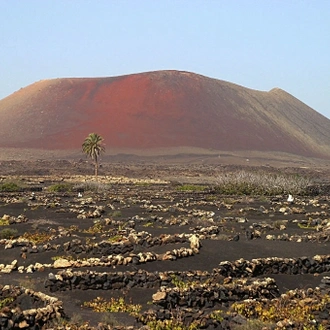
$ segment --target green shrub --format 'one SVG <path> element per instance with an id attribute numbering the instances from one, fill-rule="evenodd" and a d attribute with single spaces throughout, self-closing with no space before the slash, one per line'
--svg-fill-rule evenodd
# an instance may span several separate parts
<path id="1" fill-rule="evenodd" d="M 1 309 L 6 306 L 10 305 L 14 300 L 14 298 L 12 297 L 6 297 L 8 298 L 1 299 L 0 302 L 0 309 Z"/>
<path id="2" fill-rule="evenodd" d="M 1 218 L 0 219 L 0 226 L 6 226 L 10 224 L 10 222 L 8 218 L 3 218 L 5 217 Z"/>
<path id="3" fill-rule="evenodd" d="M 7 182 L 5 183 L 0 184 L 0 192 L 16 192 L 21 190 L 23 188 L 21 187 L 17 184 L 13 182 Z"/>
<path id="4" fill-rule="evenodd" d="M 18 233 L 16 229 L 6 228 L 0 231 L 0 239 L 12 239 L 18 236 Z"/>
<path id="5" fill-rule="evenodd" d="M 48 187 L 48 191 L 53 192 L 68 192 L 72 191 L 72 185 L 68 183 L 57 183 L 59 184 L 55 184 Z"/>
<path id="6" fill-rule="evenodd" d="M 185 185 L 181 185 L 177 187 L 177 190 L 180 191 L 184 191 L 197 192 L 204 191 L 208 188 L 206 186 L 198 185 L 191 185 L 187 184 Z"/>
<path id="7" fill-rule="evenodd" d="M 99 233 L 103 233 L 105 230 L 105 226 L 99 222 L 96 223 L 92 226 L 87 229 L 83 230 L 84 233 L 87 233 L 94 234 L 94 235 Z"/>
<path id="8" fill-rule="evenodd" d="M 35 244 L 42 244 L 48 242 L 53 238 L 53 234 L 49 232 L 45 231 L 38 231 L 34 232 L 26 232 L 21 236 L 22 238 L 34 243 Z"/>
<path id="9" fill-rule="evenodd" d="M 119 325 L 119 324 L 115 317 L 113 313 L 109 312 L 105 312 L 101 319 L 101 323 L 107 325 L 105 326 L 114 327 Z"/>
<path id="10" fill-rule="evenodd" d="M 118 211 L 115 211 L 112 213 L 112 217 L 117 218 L 123 217 L 122 216 L 122 212 L 120 210 L 116 210 Z"/>
<path id="11" fill-rule="evenodd" d="M 111 312 L 113 313 L 126 312 L 132 315 L 139 313 L 142 307 L 141 305 L 135 305 L 130 303 L 126 303 L 124 298 L 120 297 L 117 299 L 113 297 L 111 297 L 109 301 L 101 297 L 98 297 L 88 302 L 83 302 L 83 307 L 91 308 L 96 312 Z"/>

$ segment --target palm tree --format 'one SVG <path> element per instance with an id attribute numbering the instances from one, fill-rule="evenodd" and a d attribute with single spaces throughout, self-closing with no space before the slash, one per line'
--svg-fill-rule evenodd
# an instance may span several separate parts
<path id="1" fill-rule="evenodd" d="M 95 175 L 97 178 L 98 174 L 99 162 L 98 163 L 100 154 L 105 152 L 105 148 L 103 144 L 102 145 L 103 139 L 100 135 L 99 135 L 95 133 L 90 133 L 86 138 L 83 143 L 82 146 L 82 152 L 86 154 L 87 156 L 91 157 L 94 162 L 95 168 Z"/>

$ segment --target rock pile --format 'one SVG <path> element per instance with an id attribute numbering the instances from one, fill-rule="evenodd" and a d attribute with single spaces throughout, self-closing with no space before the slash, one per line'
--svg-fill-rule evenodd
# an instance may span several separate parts
<path id="1" fill-rule="evenodd" d="M 0 218 L 1 221 L 6 223 L 6 221 L 9 225 L 14 224 L 24 223 L 28 221 L 28 218 L 24 215 L 19 215 L 16 217 L 11 215 L 5 214 Z"/>

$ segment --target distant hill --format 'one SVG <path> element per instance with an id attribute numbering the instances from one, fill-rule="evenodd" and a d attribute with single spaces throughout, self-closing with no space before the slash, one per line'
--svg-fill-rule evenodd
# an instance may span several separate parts
<path id="1" fill-rule="evenodd" d="M 16 92 L 0 101 L 0 148 L 40 148 L 52 150 L 80 149 L 83 140 L 90 132 L 96 132 L 104 137 L 107 149 L 114 148 L 126 148 L 135 149 L 177 147 L 181 146 L 230 151 L 248 150 L 261 151 L 279 151 L 305 156 L 330 156 L 330 121 L 320 114 L 283 90 L 276 88 L 268 92 L 253 90 L 231 83 L 188 72 L 172 71 L 157 71 L 109 78 L 69 78 L 45 80 L 37 82 Z"/>

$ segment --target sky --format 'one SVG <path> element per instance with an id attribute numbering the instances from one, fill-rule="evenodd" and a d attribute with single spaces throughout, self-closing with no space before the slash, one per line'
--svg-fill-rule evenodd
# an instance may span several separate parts
<path id="1" fill-rule="evenodd" d="M 71 77 L 106 77 L 158 70 L 179 70 L 192 72 L 238 84 L 249 88 L 267 91 L 277 87 L 283 89 L 325 116 L 330 119 L 330 0 L 103 0 L 0 0 L 0 99 L 34 82 L 45 79 Z"/>

